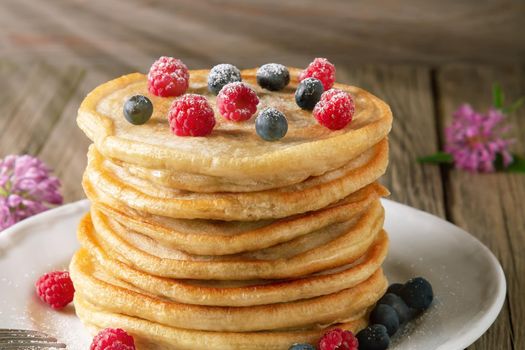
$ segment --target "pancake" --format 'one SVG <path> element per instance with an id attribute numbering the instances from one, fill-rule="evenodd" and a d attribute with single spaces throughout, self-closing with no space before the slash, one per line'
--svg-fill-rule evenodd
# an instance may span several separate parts
<path id="1" fill-rule="evenodd" d="M 150 215 L 128 208 L 123 211 L 118 210 L 99 201 L 91 188 L 85 188 L 89 195 L 95 202 L 92 208 L 100 214 L 113 219 L 130 229 L 153 239 L 164 246 L 183 251 L 190 254 L 201 255 L 224 255 L 262 249 L 285 242 L 335 223 L 344 222 L 361 213 L 379 198 L 388 194 L 387 190 L 376 182 L 332 205 L 315 212 L 311 212 L 277 220 L 263 220 L 252 222 L 196 220 L 175 219 Z"/>
<path id="2" fill-rule="evenodd" d="M 294 98 L 300 70 L 290 67 L 291 83 L 280 92 L 264 90 L 257 85 L 255 69 L 242 71 L 243 81 L 255 89 L 260 100 L 258 112 L 267 107 L 275 107 L 287 116 L 289 132 L 279 141 L 266 142 L 255 131 L 255 117 L 238 123 L 225 120 L 217 111 L 216 97 L 207 90 L 207 70 L 190 71 L 190 86 L 187 92 L 205 95 L 215 112 L 216 126 L 207 137 L 178 137 L 171 132 L 167 118 L 168 110 L 175 98 L 154 97 L 148 92 L 146 75 L 137 73 L 123 76 L 96 87 L 80 105 L 77 124 L 93 142 L 88 152 L 88 164 L 81 183 L 92 204 L 90 211 L 81 219 L 77 234 L 81 247 L 72 258 L 69 269 L 75 288 L 75 308 L 79 319 L 92 331 L 107 328 L 123 328 L 134 337 L 138 350 L 184 349 L 252 350 L 263 349 L 286 350 L 294 343 L 317 343 L 325 330 L 337 327 L 357 332 L 367 325 L 369 312 L 383 295 L 388 284 L 382 268 L 388 249 L 388 237 L 383 228 L 385 214 L 380 199 L 389 192 L 377 182 L 386 170 L 388 163 L 388 135 L 393 121 L 389 106 L 363 89 L 340 84 L 333 85 L 351 94 L 356 104 L 352 122 L 341 130 L 330 130 L 318 123 L 310 111 L 299 109 Z M 122 109 L 125 102 L 133 95 L 146 95 L 154 105 L 152 118 L 142 125 L 133 125 L 124 118 Z"/>
<path id="3" fill-rule="evenodd" d="M 387 282 L 380 268 L 370 278 L 354 287 L 331 294 L 309 299 L 304 299 L 292 302 L 245 307 L 226 307 L 183 304 L 161 298 L 144 292 L 112 276 L 99 266 L 90 256 L 74 255 L 70 267 L 71 278 L 80 289 L 76 292 L 92 304 L 106 310 L 140 318 L 172 327 L 201 330 L 239 332 L 284 329 L 309 326 L 317 324 L 333 324 L 363 312 L 375 303 L 383 294 L 387 287 Z"/>
<path id="4" fill-rule="evenodd" d="M 321 335 L 329 329 L 337 327 L 349 330 L 355 333 L 367 326 L 367 315 L 359 314 L 352 320 L 326 328 L 321 327 L 305 330 L 285 331 L 247 332 L 212 332 L 170 327 L 139 318 L 111 312 L 96 307 L 85 300 L 77 294 L 74 301 L 77 314 L 81 320 L 94 334 L 103 328 L 114 327 L 122 328 L 133 334 L 138 349 L 145 350 L 199 350 L 209 348 L 217 350 L 287 350 L 294 343 L 317 343 Z"/>
<path id="5" fill-rule="evenodd" d="M 388 105 L 368 92 L 355 87 L 339 84 L 333 86 L 353 94 L 356 106 L 353 121 L 344 130 L 332 131 L 318 124 L 311 112 L 300 109 L 294 101 L 294 93 L 297 86 L 300 69 L 290 68 L 291 83 L 282 91 L 272 92 L 256 86 L 256 69 L 242 71 L 243 80 L 255 89 L 260 99 L 259 110 L 269 106 L 278 107 L 287 117 L 289 126 L 287 135 L 277 142 L 266 142 L 255 134 L 255 117 L 243 123 L 234 123 L 226 121 L 215 111 L 217 123 L 211 135 L 204 137 L 178 137 L 171 134 L 166 116 L 173 99 L 154 96 L 148 93 L 146 76 L 138 73 L 127 75 L 101 85 L 91 92 L 82 103 L 78 112 L 77 123 L 105 157 L 146 168 L 161 169 L 188 174 L 184 180 L 191 183 L 193 174 L 214 177 L 211 184 L 198 178 L 193 186 L 208 186 L 237 183 L 248 188 L 275 188 L 301 182 L 311 176 L 317 176 L 341 167 L 386 137 L 392 125 L 392 115 Z M 131 125 L 122 117 L 122 106 L 129 97 L 138 94 L 148 96 L 154 105 L 154 113 L 149 122 L 140 126 Z M 190 86 L 187 92 L 206 95 L 212 108 L 216 108 L 215 96 L 207 91 L 207 70 L 190 71 Z"/>
<path id="6" fill-rule="evenodd" d="M 157 277 L 133 268 L 109 255 L 93 240 L 84 240 L 85 249 L 80 250 L 77 254 L 83 260 L 87 254 L 91 255 L 101 267 L 118 278 L 148 293 L 181 303 L 214 306 L 250 306 L 294 301 L 334 293 L 341 290 L 351 288 L 368 279 L 373 273 L 379 269 L 386 256 L 388 247 L 388 239 L 386 233 L 382 232 L 364 255 L 353 264 L 343 266 L 292 280 L 278 280 L 268 281 L 260 280 L 250 281 L 182 280 Z"/>
<path id="7" fill-rule="evenodd" d="M 101 155 L 94 147 L 90 147 L 88 166 L 84 175 L 84 186 L 93 188 L 95 183 L 98 191 L 103 193 L 102 198 L 108 201 L 108 205 L 121 209 L 128 207 L 151 214 L 176 218 L 194 219 L 198 218 L 207 219 L 247 221 L 287 217 L 293 215 L 323 208 L 342 199 L 377 180 L 385 172 L 388 162 L 388 143 L 386 138 L 343 167 L 323 175 L 311 178 L 301 183 L 282 188 L 264 191 L 243 193 L 196 193 L 157 187 L 146 181 L 131 176 L 123 169 L 107 168 Z"/>
<path id="8" fill-rule="evenodd" d="M 229 256 L 196 256 L 169 249 L 144 236 L 109 221 L 105 217 L 88 215 L 81 221 L 78 232 L 78 238 L 82 245 L 85 240 L 96 240 L 109 253 L 117 255 L 122 260 L 135 268 L 153 275 L 172 278 L 197 279 L 232 280 L 267 279 L 294 278 L 354 262 L 366 252 L 381 230 L 384 218 L 384 211 L 380 203 L 376 202 L 362 215 L 348 222 L 332 225 L 322 230 L 264 250 Z"/>

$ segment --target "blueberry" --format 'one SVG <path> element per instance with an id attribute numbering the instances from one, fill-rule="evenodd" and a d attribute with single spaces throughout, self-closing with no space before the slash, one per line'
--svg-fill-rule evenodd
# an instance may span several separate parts
<path id="1" fill-rule="evenodd" d="M 396 333 L 399 328 L 400 324 L 398 315 L 395 309 L 389 305 L 383 304 L 377 304 L 370 314 L 370 322 L 374 324 L 380 324 L 384 325 L 387 329 L 389 335 L 391 336 Z"/>
<path id="2" fill-rule="evenodd" d="M 377 304 L 384 304 L 389 306 L 393 308 L 396 312 L 398 316 L 400 324 L 404 324 L 411 319 L 412 315 L 410 308 L 406 304 L 399 296 L 392 293 L 387 293 L 379 300 Z"/>
<path id="3" fill-rule="evenodd" d="M 321 96 L 324 91 L 323 85 L 321 81 L 315 78 L 306 78 L 300 82 L 295 93 L 295 99 L 297 104 L 300 108 L 308 110 L 312 110 L 320 99 Z"/>
<path id="4" fill-rule="evenodd" d="M 431 304 L 433 300 L 433 292 L 431 284 L 425 279 L 421 277 L 417 277 L 410 280 L 406 283 L 400 293 L 401 297 L 409 307 L 421 311 L 428 309 Z"/>
<path id="5" fill-rule="evenodd" d="M 387 349 L 390 343 L 390 339 L 386 327 L 380 324 L 374 324 L 360 331 L 356 336 L 358 340 L 359 346 L 359 350 L 383 350 Z"/>
<path id="6" fill-rule="evenodd" d="M 210 71 L 208 77 L 208 90 L 214 94 L 217 95 L 224 86 L 230 83 L 235 82 L 239 82 L 242 80 L 241 73 L 239 69 L 233 65 L 229 64 L 220 64 L 213 67 Z"/>
<path id="7" fill-rule="evenodd" d="M 388 288 L 386 292 L 388 295 L 388 293 L 392 293 L 398 295 L 399 297 L 401 289 L 405 286 L 404 285 L 400 283 L 392 283 Z"/>
<path id="8" fill-rule="evenodd" d="M 316 349 L 313 345 L 305 343 L 298 344 L 297 342 L 297 344 L 293 344 L 288 350 L 316 350 Z"/>
<path id="9" fill-rule="evenodd" d="M 261 111 L 257 117 L 255 121 L 255 125 L 257 134 L 263 139 L 267 141 L 275 141 L 280 139 L 286 135 L 288 128 L 288 124 L 285 115 L 273 107 L 269 107 Z"/>
<path id="10" fill-rule="evenodd" d="M 262 66 L 258 69 L 256 74 L 257 82 L 262 88 L 272 91 L 277 91 L 282 90 L 285 86 L 289 84 L 290 80 L 289 72 L 286 66 L 280 64 L 274 63 L 270 63 Z"/>
<path id="11" fill-rule="evenodd" d="M 146 97 L 141 95 L 135 95 L 130 98 L 125 102 L 123 110 L 124 115 L 127 121 L 135 125 L 140 125 L 144 124 L 151 118 L 153 111 L 153 105 L 151 101 Z"/>

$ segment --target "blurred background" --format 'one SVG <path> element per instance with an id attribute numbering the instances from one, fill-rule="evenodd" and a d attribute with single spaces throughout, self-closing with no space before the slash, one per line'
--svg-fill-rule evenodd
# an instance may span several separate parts
<path id="1" fill-rule="evenodd" d="M 337 66 L 337 81 L 364 87 L 390 103 L 396 119 L 391 138 L 391 166 L 384 180 L 392 192 L 392 198 L 445 218 L 472 232 L 493 250 L 504 266 L 509 282 L 509 299 L 496 325 L 470 349 L 525 349 L 525 304 L 521 298 L 525 285 L 525 206 L 525 176 L 512 174 L 473 175 L 446 167 L 418 164 L 415 159 L 443 148 L 443 125 L 448 123 L 454 110 L 463 102 L 471 103 L 477 110 L 484 111 L 491 105 L 491 85 L 499 81 L 511 102 L 525 93 L 525 2 L 521 0 L 415 0 L 395 1 L 361 0 L 297 1 L 135 0 L 0 0 L 0 155 L 29 153 L 42 159 L 53 168 L 62 181 L 66 202 L 85 198 L 79 183 L 85 166 L 88 141 L 75 125 L 76 111 L 84 96 L 96 86 L 112 78 L 134 71 L 146 72 L 153 61 L 163 54 L 182 59 L 190 69 L 207 68 L 219 63 L 232 63 L 241 68 L 251 68 L 271 61 L 304 68 L 314 57 L 326 57 Z M 525 111 L 509 115 L 516 141 L 512 150 L 523 154 L 525 150 Z"/>

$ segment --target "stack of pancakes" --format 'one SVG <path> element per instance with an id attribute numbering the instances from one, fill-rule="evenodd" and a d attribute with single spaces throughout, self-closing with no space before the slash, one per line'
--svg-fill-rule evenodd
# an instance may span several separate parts
<path id="1" fill-rule="evenodd" d="M 127 75 L 99 86 L 87 96 L 80 108 L 77 121 L 80 127 L 93 142 L 88 154 L 88 164 L 83 181 L 84 190 L 92 203 L 91 210 L 80 223 L 78 235 L 82 247 L 72 259 L 70 270 L 76 289 L 75 306 L 78 315 L 88 328 L 124 328 L 135 337 L 139 349 L 285 349 L 295 342 L 316 342 L 329 327 L 336 327 L 357 331 L 367 325 L 367 313 L 385 291 L 387 282 L 381 268 L 388 249 L 388 238 L 383 230 L 384 212 L 379 199 L 389 192 L 375 181 L 385 172 L 388 161 L 388 135 L 392 121 L 390 109 L 384 102 L 359 88 L 337 84 L 333 86 L 351 93 L 357 105 L 354 119 L 344 130 L 332 131 L 318 124 L 310 111 L 301 110 L 293 101 L 299 70 L 291 68 L 291 84 L 280 92 L 270 92 L 257 87 L 254 70 L 242 71 L 243 81 L 255 88 L 260 99 L 259 110 L 271 106 L 285 113 L 289 124 L 288 134 L 280 141 L 268 142 L 258 138 L 253 119 L 240 123 L 227 122 L 216 112 L 217 123 L 211 135 L 204 137 L 177 137 L 170 132 L 166 114 L 173 99 L 153 96 L 147 92 L 147 78 L 141 74 Z M 127 123 L 122 113 L 124 101 L 138 94 L 150 97 L 154 106 L 153 116 L 145 125 L 137 126 Z M 215 97 L 207 91 L 207 71 L 191 71 L 189 93 L 204 94 L 215 109 Z"/>

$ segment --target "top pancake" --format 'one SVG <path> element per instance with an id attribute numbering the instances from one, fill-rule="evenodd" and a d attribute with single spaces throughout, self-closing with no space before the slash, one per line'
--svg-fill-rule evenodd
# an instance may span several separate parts
<path id="1" fill-rule="evenodd" d="M 190 72 L 190 86 L 187 92 L 205 95 L 214 109 L 217 123 L 212 133 L 205 137 L 178 137 L 170 131 L 167 118 L 168 109 L 174 99 L 154 96 L 148 92 L 146 75 L 137 73 L 126 75 L 101 85 L 91 92 L 82 103 L 78 113 L 77 124 L 95 144 L 97 148 L 105 157 L 142 167 L 201 175 L 226 178 L 235 181 L 249 180 L 279 186 L 283 184 L 298 183 L 310 176 L 319 175 L 342 166 L 385 138 L 391 128 L 392 116 L 388 105 L 366 91 L 355 87 L 339 84 L 333 86 L 346 91 L 353 95 L 356 105 L 354 119 L 346 128 L 334 132 L 318 124 L 311 112 L 300 109 L 295 103 L 294 96 L 300 70 L 290 67 L 291 83 L 281 92 L 271 92 L 260 88 L 256 83 L 256 69 L 242 71 L 243 81 L 249 84 L 256 90 L 260 100 L 258 110 L 271 106 L 277 108 L 286 115 L 289 124 L 288 133 L 282 140 L 268 143 L 257 136 L 254 125 L 255 117 L 245 122 L 236 123 L 225 120 L 216 110 L 216 97 L 207 90 L 207 70 L 195 70 Z M 145 125 L 137 126 L 128 123 L 123 116 L 123 105 L 128 98 L 139 93 L 150 98 L 154 106 L 153 116 Z"/>

